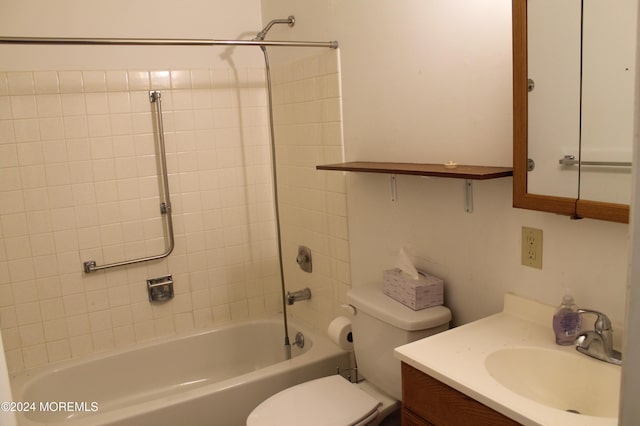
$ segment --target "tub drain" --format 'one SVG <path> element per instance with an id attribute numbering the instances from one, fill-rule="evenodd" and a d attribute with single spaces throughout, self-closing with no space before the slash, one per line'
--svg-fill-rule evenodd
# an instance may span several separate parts
<path id="1" fill-rule="evenodd" d="M 578 414 L 582 414 L 577 410 L 571 409 L 567 409 L 564 411 L 571 413 Z"/>

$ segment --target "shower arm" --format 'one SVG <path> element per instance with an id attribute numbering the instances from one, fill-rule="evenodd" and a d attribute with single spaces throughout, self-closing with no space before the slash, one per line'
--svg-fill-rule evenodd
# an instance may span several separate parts
<path id="1" fill-rule="evenodd" d="M 264 41 L 266 35 L 273 25 L 278 24 L 286 24 L 290 27 L 293 27 L 295 24 L 295 18 L 292 14 L 286 19 L 275 19 L 270 21 L 256 36 L 253 40 L 256 41 Z"/>

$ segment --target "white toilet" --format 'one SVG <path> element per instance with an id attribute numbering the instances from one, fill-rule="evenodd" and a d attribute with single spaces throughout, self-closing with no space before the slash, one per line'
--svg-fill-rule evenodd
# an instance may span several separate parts
<path id="1" fill-rule="evenodd" d="M 383 294 L 381 285 L 355 287 L 347 293 L 350 303 L 356 311 L 352 319 L 352 330 L 359 377 L 365 377 L 365 381 L 353 384 L 338 375 L 313 380 L 286 389 L 270 397 L 254 409 L 247 419 L 247 426 L 320 426 L 377 425 L 388 415 L 397 409 L 402 398 L 400 364 L 393 354 L 394 348 L 448 329 L 451 313 L 447 307 L 440 306 L 414 311 Z"/>

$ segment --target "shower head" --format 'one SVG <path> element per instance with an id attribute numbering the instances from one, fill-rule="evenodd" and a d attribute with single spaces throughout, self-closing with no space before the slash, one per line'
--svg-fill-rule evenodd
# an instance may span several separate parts
<path id="1" fill-rule="evenodd" d="M 257 40 L 262 41 L 264 40 L 266 35 L 273 25 L 278 24 L 288 24 L 292 28 L 295 24 L 295 16 L 290 16 L 286 19 L 275 19 L 270 21 L 256 36 L 253 40 Z"/>

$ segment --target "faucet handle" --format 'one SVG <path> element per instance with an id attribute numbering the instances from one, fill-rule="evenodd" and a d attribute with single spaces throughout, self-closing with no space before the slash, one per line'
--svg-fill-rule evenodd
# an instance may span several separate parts
<path id="1" fill-rule="evenodd" d="M 610 319 L 603 313 L 598 311 L 587 309 L 578 309 L 577 312 L 581 314 L 592 314 L 597 316 L 596 320 L 594 323 L 594 330 L 599 331 L 610 331 L 612 328 Z"/>

